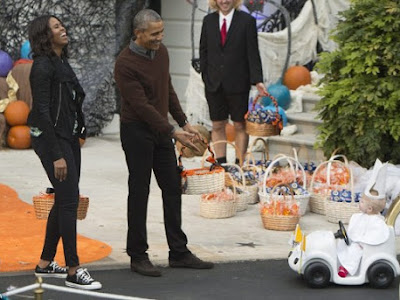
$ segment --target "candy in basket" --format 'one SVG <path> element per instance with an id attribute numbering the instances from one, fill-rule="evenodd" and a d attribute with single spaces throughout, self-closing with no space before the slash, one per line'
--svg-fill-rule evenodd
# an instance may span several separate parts
<path id="1" fill-rule="evenodd" d="M 184 170 L 182 162 L 182 154 L 179 156 L 178 161 L 181 172 L 182 189 L 184 194 L 195 195 L 200 195 L 206 193 L 211 193 L 215 192 L 220 191 L 224 188 L 225 184 L 225 170 L 216 161 L 214 153 L 208 144 L 207 151 L 211 154 L 205 159 L 212 164 L 210 167 L 206 167 Z"/>
<path id="2" fill-rule="evenodd" d="M 256 136 L 270 136 L 279 135 L 283 127 L 283 123 L 282 118 L 279 112 L 278 104 L 275 98 L 266 91 L 266 95 L 257 95 L 253 102 L 251 107 L 245 116 L 246 124 L 246 131 L 249 135 Z M 271 98 L 273 103 L 275 107 L 274 111 L 261 106 L 256 109 L 256 105 L 262 98 L 262 96 L 266 96 Z"/>
<path id="3" fill-rule="evenodd" d="M 210 193 L 202 194 L 200 201 L 200 216 L 211 219 L 228 218 L 233 216 L 236 214 L 237 208 L 235 201 L 236 194 L 236 190 L 237 189 L 233 188 L 233 192 L 231 189 L 225 189 L 221 191 Z"/>
<path id="4" fill-rule="evenodd" d="M 300 217 L 299 206 L 298 201 L 294 197 L 294 193 L 291 187 L 287 185 L 283 184 L 277 184 L 274 188 L 268 200 L 260 203 L 260 212 L 263 225 L 265 229 L 285 231 L 294 229 L 299 221 Z"/>
<path id="5" fill-rule="evenodd" d="M 304 215 L 307 210 L 310 197 L 311 196 L 306 187 L 306 174 L 302 166 L 294 158 L 283 155 L 279 155 L 276 159 L 274 159 L 266 171 L 264 176 L 262 189 L 259 193 L 260 202 L 268 202 L 272 194 L 275 187 L 280 184 L 284 184 L 292 189 L 293 197 L 299 202 L 299 207 L 300 215 Z M 288 167 L 280 167 L 275 173 L 273 172 L 275 165 L 279 165 L 281 161 L 285 161 L 288 163 Z M 282 197 L 284 196 L 279 196 L 275 195 L 275 197 Z"/>

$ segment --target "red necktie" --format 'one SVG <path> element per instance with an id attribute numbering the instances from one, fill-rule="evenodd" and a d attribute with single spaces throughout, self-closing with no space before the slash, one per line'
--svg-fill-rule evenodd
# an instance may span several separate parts
<path id="1" fill-rule="evenodd" d="M 226 27 L 226 20 L 225 17 L 223 20 L 223 24 L 221 28 L 221 42 L 222 46 L 224 46 L 226 39 L 227 32 Z"/>

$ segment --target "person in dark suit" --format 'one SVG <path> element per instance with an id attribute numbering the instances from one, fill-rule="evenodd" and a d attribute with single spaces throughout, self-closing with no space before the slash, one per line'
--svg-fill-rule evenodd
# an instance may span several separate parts
<path id="1" fill-rule="evenodd" d="M 251 85 L 256 85 L 258 92 L 262 93 L 266 91 L 263 82 L 262 67 L 258 47 L 256 20 L 250 15 L 238 10 L 242 0 L 209 0 L 209 6 L 216 11 L 204 16 L 200 40 L 200 68 L 205 87 L 205 94 L 208 104 L 212 126 L 212 141 L 226 140 L 225 128 L 229 117 L 233 122 L 235 130 L 235 143 L 242 155 L 246 154 L 249 138 L 245 130 L 245 123 L 244 116 L 248 108 L 248 98 Z M 226 163 L 226 145 L 218 143 L 215 147 L 217 160 L 221 163 Z"/>

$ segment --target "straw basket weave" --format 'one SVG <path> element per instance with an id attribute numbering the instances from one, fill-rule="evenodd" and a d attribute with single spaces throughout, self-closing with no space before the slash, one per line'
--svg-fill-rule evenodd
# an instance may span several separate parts
<path id="1" fill-rule="evenodd" d="M 250 183 L 246 182 L 246 189 L 248 193 L 248 197 L 247 198 L 248 202 L 246 203 L 250 204 L 254 204 L 259 202 L 259 198 L 258 194 L 259 190 L 259 181 L 257 180 L 258 181 L 254 184 L 248 184 Z M 243 174 L 248 171 L 254 172 L 256 175 L 260 174 L 260 170 L 255 165 L 247 164 L 242 167 Z"/>
<path id="2" fill-rule="evenodd" d="M 226 174 L 230 178 L 229 183 L 231 184 L 226 183 L 226 186 L 234 188 L 236 192 L 235 197 L 237 209 L 238 212 L 246 210 L 248 206 L 248 200 L 249 194 L 247 190 L 246 184 L 245 177 L 243 172 L 239 166 L 235 164 L 225 164 L 223 165 L 228 166 L 235 167 L 239 172 L 242 180 L 241 184 L 237 182 L 237 181 L 233 179 L 231 174 L 227 172 Z M 238 192 L 239 188 L 241 191 L 241 193 Z"/>
<path id="3" fill-rule="evenodd" d="M 326 215 L 328 222 L 334 223 L 338 223 L 338 221 L 342 221 L 344 224 L 348 224 L 352 215 L 360 212 L 359 203 L 355 203 L 354 180 L 351 168 L 348 169 L 350 176 L 350 184 L 351 198 L 351 202 L 345 202 L 347 201 L 340 202 L 329 199 L 326 203 Z"/>
<path id="4" fill-rule="evenodd" d="M 330 199 L 330 191 L 326 193 L 314 193 L 315 178 L 323 166 L 327 165 L 327 185 L 330 186 L 331 177 L 330 174 L 330 170 L 332 163 L 342 164 L 340 165 L 346 166 L 346 164 L 341 162 L 342 161 L 334 160 L 328 160 L 318 165 L 312 176 L 310 186 L 310 191 L 311 195 L 310 200 L 310 208 L 311 212 L 318 213 L 316 214 L 326 215 L 327 209 L 326 210 L 326 205 Z"/>
<path id="5" fill-rule="evenodd" d="M 184 194 L 193 195 L 198 195 L 220 191 L 224 188 L 225 184 L 225 172 L 223 168 L 219 166 L 213 165 L 210 167 L 204 167 L 195 169 L 183 170 L 181 155 L 180 155 L 178 160 L 179 162 L 179 166 L 182 170 L 181 175 L 181 181 Z M 211 154 L 211 160 L 215 161 L 214 154 L 208 145 L 208 150 Z"/>
<path id="6" fill-rule="evenodd" d="M 47 219 L 51 209 L 54 203 L 54 194 L 41 193 L 38 195 L 33 197 L 33 202 L 35 213 L 37 219 Z M 77 220 L 81 220 L 85 219 L 87 214 L 89 203 L 89 198 L 84 196 L 80 196 L 77 211 Z"/>
<path id="7" fill-rule="evenodd" d="M 232 146 L 235 150 L 236 158 L 238 158 L 239 162 L 239 165 L 242 165 L 243 161 L 242 155 L 241 155 L 240 151 L 236 145 L 226 140 L 222 140 L 218 141 L 210 143 L 210 146 L 213 151 L 215 149 L 215 145 L 222 144 L 224 144 Z M 233 177 L 229 176 L 229 173 L 227 169 L 225 169 L 225 186 L 230 186 L 234 184 L 235 182 Z M 206 154 L 207 156 L 207 151 L 205 151 L 203 155 L 202 164 L 201 166 L 204 167 L 205 159 Z M 229 164 L 222 164 L 221 165 L 225 166 Z"/>
<path id="8" fill-rule="evenodd" d="M 300 219 L 300 214 L 294 215 L 286 215 L 270 214 L 266 214 L 261 212 L 261 217 L 263 225 L 265 229 L 281 231 L 290 231 L 294 230 Z M 282 184 L 278 184 L 273 188 L 272 195 L 279 186 L 285 186 L 289 188 L 291 195 L 286 195 L 284 199 L 291 198 L 292 202 L 294 200 L 293 196 L 293 191 L 288 185 Z M 273 195 L 272 199 L 269 200 L 276 206 L 276 202 L 282 200 L 280 199 L 273 198 L 277 195 Z"/>
<path id="9" fill-rule="evenodd" d="M 200 216 L 211 219 L 216 219 L 234 217 L 232 216 L 236 215 L 237 209 L 236 200 L 235 202 L 236 192 L 234 187 L 234 192 L 231 198 L 227 200 L 221 200 L 217 198 L 212 199 L 208 199 L 209 194 L 202 194 L 200 201 Z M 223 192 L 218 192 L 215 194 L 222 193 Z"/>
<path id="10" fill-rule="evenodd" d="M 245 116 L 246 122 L 246 133 L 253 136 L 270 136 L 279 135 L 281 130 L 282 122 L 281 117 L 279 113 L 278 104 L 275 98 L 267 92 L 265 96 L 271 98 L 274 105 L 276 109 L 275 115 L 277 120 L 277 122 L 273 124 L 267 123 L 262 123 L 250 122 L 248 119 L 250 112 L 254 110 L 256 104 L 262 97 L 260 94 L 254 99 L 251 110 L 248 111 Z"/>
<path id="11" fill-rule="evenodd" d="M 267 202 L 269 201 L 273 191 L 270 193 L 267 192 L 266 187 L 266 183 L 268 178 L 271 173 L 274 166 L 282 160 L 288 161 L 290 168 L 294 174 L 294 178 L 296 178 L 296 172 L 293 165 L 294 164 L 300 169 L 302 173 L 303 189 L 306 190 L 306 175 L 303 167 L 298 161 L 291 157 L 279 153 L 271 163 L 267 169 L 265 173 L 262 186 L 262 190 L 259 193 L 260 202 Z M 304 195 L 293 195 L 294 199 L 298 201 L 299 205 L 300 215 L 305 215 L 309 204 L 310 196 L 312 196 L 308 193 Z M 273 196 L 281 200 L 284 196 L 282 195 L 275 195 Z"/>

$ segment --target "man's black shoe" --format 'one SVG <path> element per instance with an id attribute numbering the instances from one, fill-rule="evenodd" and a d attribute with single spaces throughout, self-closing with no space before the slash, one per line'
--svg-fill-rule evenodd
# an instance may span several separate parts
<path id="1" fill-rule="evenodd" d="M 141 260 L 131 260 L 131 270 L 132 272 L 136 272 L 142 275 L 156 277 L 160 277 L 161 275 L 161 271 L 153 265 L 149 259 L 145 259 Z"/>
<path id="2" fill-rule="evenodd" d="M 173 268 L 184 268 L 203 269 L 210 269 L 214 267 L 214 264 L 210 262 L 206 262 L 200 259 L 193 254 L 189 252 L 190 253 L 185 253 L 181 258 L 177 259 L 175 259 L 169 258 L 169 266 Z"/>

